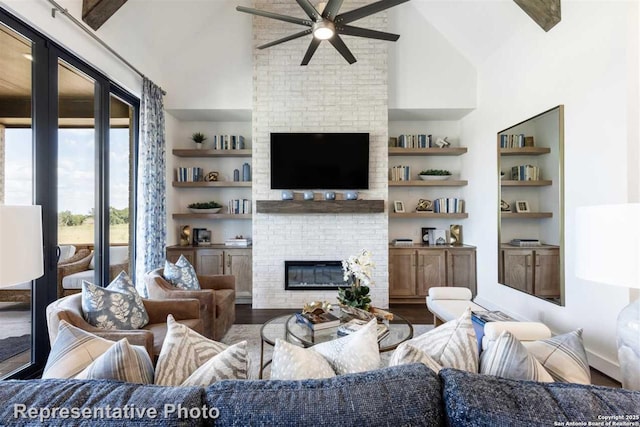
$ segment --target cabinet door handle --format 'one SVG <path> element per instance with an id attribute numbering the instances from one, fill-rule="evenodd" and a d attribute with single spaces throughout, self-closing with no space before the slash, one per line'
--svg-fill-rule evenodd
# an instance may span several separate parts
<path id="1" fill-rule="evenodd" d="M 526 255 L 525 258 L 525 263 L 527 267 L 530 267 L 531 265 L 531 255 Z"/>
<path id="2" fill-rule="evenodd" d="M 230 269 L 231 265 L 231 257 L 228 253 L 227 258 L 227 267 L 229 267 Z"/>

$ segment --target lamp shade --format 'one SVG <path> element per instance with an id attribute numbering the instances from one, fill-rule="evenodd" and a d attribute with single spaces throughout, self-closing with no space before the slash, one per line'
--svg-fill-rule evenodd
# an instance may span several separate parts
<path id="1" fill-rule="evenodd" d="M 41 206 L 16 206 L 0 205 L 0 286 L 7 286 L 20 283 L 28 282 L 44 275 L 43 260 L 42 219 Z"/>
<path id="2" fill-rule="evenodd" d="M 594 282 L 630 288 L 640 288 L 640 204 L 636 203 L 592 206 L 578 208 L 576 214 L 576 273 L 577 277 Z"/>

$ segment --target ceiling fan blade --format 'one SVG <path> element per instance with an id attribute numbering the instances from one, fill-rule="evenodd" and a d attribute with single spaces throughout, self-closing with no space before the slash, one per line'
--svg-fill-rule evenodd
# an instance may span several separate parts
<path id="1" fill-rule="evenodd" d="M 311 34 L 312 30 L 308 29 L 291 35 L 271 42 L 258 46 L 257 45 L 257 49 L 263 49 L 267 48 L 292 40 L 302 37 L 306 35 Z"/>
<path id="2" fill-rule="evenodd" d="M 390 33 L 373 30 L 357 27 L 346 25 L 342 26 L 337 26 L 336 29 L 338 33 L 346 35 L 354 36 L 377 39 L 382 40 L 393 41 L 397 41 L 400 37 L 399 35 Z"/>
<path id="3" fill-rule="evenodd" d="M 309 0 L 296 0 L 297 2 L 300 6 L 311 19 L 312 21 L 316 21 L 320 18 L 320 14 L 318 12 Z"/>
<path id="4" fill-rule="evenodd" d="M 324 9 L 322 13 L 322 17 L 331 20 L 335 19 L 336 15 L 337 15 L 340 8 L 342 6 L 343 0 L 329 0 Z"/>
<path id="5" fill-rule="evenodd" d="M 336 34 L 331 38 L 329 40 L 330 42 L 347 61 L 350 65 L 356 62 L 356 59 L 348 48 L 344 42 L 339 36 L 340 35 Z"/>
<path id="6" fill-rule="evenodd" d="M 303 59 L 301 63 L 302 66 L 306 66 L 316 51 L 321 41 L 321 40 L 314 37 L 311 41 Z"/>
<path id="7" fill-rule="evenodd" d="M 264 17 L 278 20 L 306 26 L 312 26 L 314 22 L 299 18 L 287 16 L 265 11 L 249 8 L 241 6 L 237 6 L 236 9 L 238 11 L 260 16 Z"/>
<path id="8" fill-rule="evenodd" d="M 339 15 L 335 18 L 335 23 L 346 24 L 368 16 L 387 9 L 410 0 L 380 0 L 380 1 L 361 7 Z"/>

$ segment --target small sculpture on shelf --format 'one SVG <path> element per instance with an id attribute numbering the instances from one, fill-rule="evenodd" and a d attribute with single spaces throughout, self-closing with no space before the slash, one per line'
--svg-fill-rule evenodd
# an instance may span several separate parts
<path id="1" fill-rule="evenodd" d="M 205 178 L 205 181 L 209 182 L 213 182 L 218 181 L 218 179 L 219 173 L 216 171 L 212 171 L 208 173 Z"/>
<path id="2" fill-rule="evenodd" d="M 437 138 L 436 143 L 436 145 L 440 148 L 442 148 L 450 146 L 450 142 L 446 139 L 449 137 L 446 137 L 442 138 Z"/>
<path id="3" fill-rule="evenodd" d="M 421 212 L 428 212 L 433 210 L 433 204 L 431 200 L 423 199 L 419 199 L 418 203 L 416 207 L 416 211 Z"/>

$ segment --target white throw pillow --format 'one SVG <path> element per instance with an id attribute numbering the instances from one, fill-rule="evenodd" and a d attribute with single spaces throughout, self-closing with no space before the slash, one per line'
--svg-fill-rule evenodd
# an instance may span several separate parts
<path id="1" fill-rule="evenodd" d="M 544 382 L 555 382 L 549 374 L 536 358 L 528 352 L 526 348 L 508 331 L 503 331 L 496 341 L 486 350 L 483 351 L 480 361 L 480 373 L 490 375 L 519 380 L 530 380 Z"/>
<path id="2" fill-rule="evenodd" d="M 231 347 L 203 336 L 176 321 L 170 314 L 167 318 L 167 333 L 163 343 L 156 367 L 155 378 L 155 384 L 169 386 L 204 385 L 206 381 L 216 381 L 226 379 L 246 379 L 248 374 L 247 342 L 243 341 Z M 214 372 L 206 372 L 209 368 Z M 199 371 L 199 367 L 204 369 Z"/>
<path id="3" fill-rule="evenodd" d="M 300 348 L 277 339 L 272 360 L 271 379 L 284 379 L 297 380 L 313 378 L 324 378 L 336 375 L 361 372 L 380 368 L 380 357 L 377 339 L 377 323 L 374 319 L 365 326 L 359 330 L 347 336 L 319 344 L 307 349 Z"/>
<path id="4" fill-rule="evenodd" d="M 478 346 L 476 337 L 471 318 L 471 311 L 468 307 L 461 317 L 450 321 L 419 336 L 407 341 L 406 344 L 410 345 L 423 352 L 439 365 L 444 368 L 453 368 L 474 373 L 478 373 Z"/>
<path id="5" fill-rule="evenodd" d="M 571 332 L 546 339 L 527 343 L 526 348 L 545 368 L 552 377 L 557 381 L 584 384 L 591 384 L 591 378 L 590 368 L 582 339 L 582 328 Z"/>

